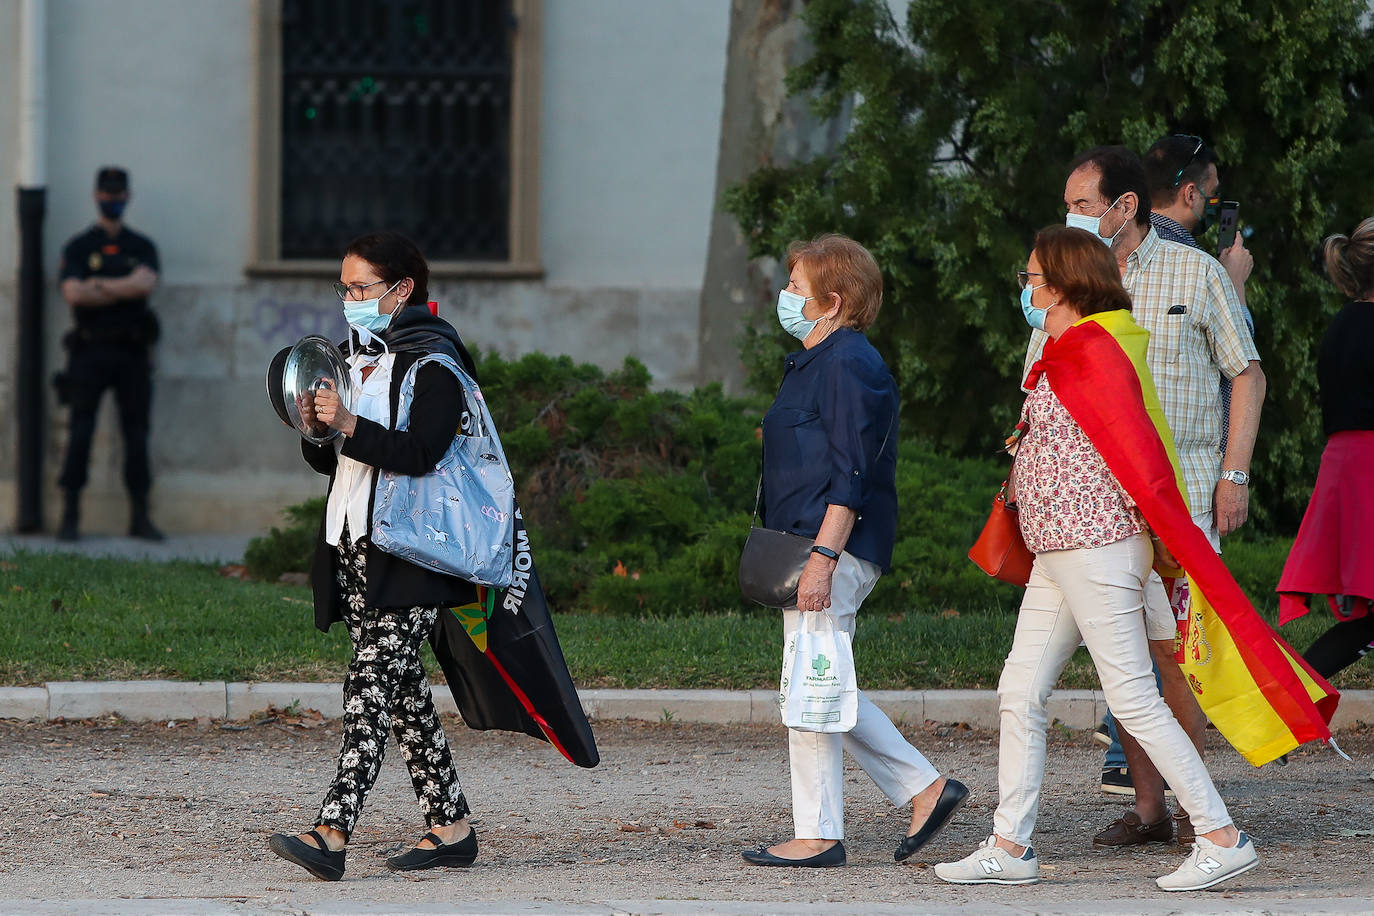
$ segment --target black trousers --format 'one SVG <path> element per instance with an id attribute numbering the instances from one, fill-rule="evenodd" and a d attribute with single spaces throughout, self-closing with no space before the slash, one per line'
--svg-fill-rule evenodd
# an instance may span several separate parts
<path id="1" fill-rule="evenodd" d="M 1374 612 L 1353 620 L 1338 622 L 1316 639 L 1303 654 L 1304 660 L 1323 677 L 1328 678 L 1354 663 L 1374 650 Z"/>
<path id="2" fill-rule="evenodd" d="M 146 497 L 151 485 L 148 451 L 152 386 L 150 354 L 147 346 L 121 343 L 94 342 L 78 344 L 70 353 L 67 372 L 71 406 L 69 441 L 58 485 L 67 490 L 79 490 L 87 484 L 90 453 L 101 398 L 108 388 L 114 390 L 124 448 L 124 482 L 133 498 Z"/>
<path id="3" fill-rule="evenodd" d="M 366 798 L 378 776 L 390 733 L 399 746 L 429 826 L 441 826 L 458 821 L 469 813 L 419 653 L 422 644 L 433 629 L 440 607 L 421 607 L 384 611 L 366 605 L 366 537 L 351 543 L 346 526 L 339 544 L 337 582 L 343 601 L 343 614 L 354 649 L 344 686 L 343 734 L 336 775 L 322 803 L 317 823 L 351 835 Z"/>

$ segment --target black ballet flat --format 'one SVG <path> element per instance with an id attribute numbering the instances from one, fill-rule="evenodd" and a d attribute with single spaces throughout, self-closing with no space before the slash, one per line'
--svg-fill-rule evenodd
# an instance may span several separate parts
<path id="1" fill-rule="evenodd" d="M 305 835 L 312 836 L 319 845 L 317 849 L 294 835 L 274 834 L 268 840 L 269 849 L 282 858 L 302 867 L 319 879 L 327 881 L 339 881 L 344 874 L 346 850 L 330 851 L 321 834 L 312 829 Z"/>
<path id="2" fill-rule="evenodd" d="M 761 866 L 819 868 L 843 866 L 848 861 L 843 842 L 837 841 L 834 846 L 810 857 L 801 859 L 792 859 L 780 857 L 768 852 L 767 847 L 762 846 L 755 850 L 743 850 L 742 857 L 751 864 Z"/>
<path id="3" fill-rule="evenodd" d="M 918 851 L 931 840 L 948 824 L 955 814 L 965 803 L 969 796 L 969 791 L 964 784 L 952 778 L 948 778 L 937 803 L 918 832 L 901 840 L 894 854 L 894 861 L 901 862 Z"/>
<path id="4" fill-rule="evenodd" d="M 387 858 L 386 865 L 391 871 L 408 871 L 442 867 L 466 867 L 471 865 L 477 856 L 478 846 L 475 832 L 472 828 L 464 838 L 453 844 L 444 844 L 436 834 L 432 832 L 426 834 L 425 838 L 435 845 L 433 849 L 414 847 L 404 852 Z"/>

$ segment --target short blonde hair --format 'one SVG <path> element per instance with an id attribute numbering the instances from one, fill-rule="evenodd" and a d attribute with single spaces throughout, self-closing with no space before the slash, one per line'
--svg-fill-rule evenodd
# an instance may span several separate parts
<path id="1" fill-rule="evenodd" d="M 863 332 L 874 323 L 881 306 L 883 286 L 882 276 L 875 259 L 867 249 L 847 236 L 832 233 L 821 235 L 810 241 L 795 241 L 788 247 L 787 266 L 789 273 L 801 264 L 811 285 L 811 295 L 821 297 L 837 292 L 841 298 L 841 307 L 836 322 Z"/>

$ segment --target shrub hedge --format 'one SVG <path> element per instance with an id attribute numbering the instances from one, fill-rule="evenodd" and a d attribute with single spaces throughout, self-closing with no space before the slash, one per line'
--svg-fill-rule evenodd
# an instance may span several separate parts
<path id="1" fill-rule="evenodd" d="M 737 592 L 737 560 L 749 527 L 760 462 L 759 424 L 767 399 L 726 396 L 716 384 L 685 393 L 651 390 L 648 370 L 631 358 L 614 373 L 564 358 L 532 353 L 513 362 L 489 353 L 479 361 L 479 374 L 512 466 L 542 581 L 554 607 L 561 611 L 643 615 L 668 615 L 755 610 Z M 901 443 L 896 477 L 900 508 L 892 574 L 883 577 L 865 605 L 869 613 L 1015 611 L 1021 591 L 985 576 L 966 558 L 1007 466 L 1001 457 L 960 458 L 938 453 L 921 441 Z M 274 580 L 284 571 L 307 570 L 324 502 L 318 498 L 287 509 L 288 525 L 250 543 L 245 560 L 253 576 Z M 1251 596 L 1271 594 L 1288 542 L 1262 539 L 1237 545 L 1229 559 Z"/>

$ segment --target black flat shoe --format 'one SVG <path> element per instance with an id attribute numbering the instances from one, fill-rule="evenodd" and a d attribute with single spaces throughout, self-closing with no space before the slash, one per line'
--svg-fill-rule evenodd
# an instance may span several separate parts
<path id="1" fill-rule="evenodd" d="M 837 841 L 834 846 L 810 857 L 801 859 L 782 858 L 767 851 L 767 847 L 760 847 L 756 850 L 743 850 L 742 857 L 751 864 L 762 866 L 819 868 L 843 866 L 847 861 L 846 852 L 842 842 Z"/>
<path id="2" fill-rule="evenodd" d="M 948 778 L 940 797 L 924 824 L 916 834 L 905 837 L 899 844 L 894 854 L 895 861 L 900 862 L 906 859 L 918 851 L 932 839 L 947 825 L 959 808 L 963 806 L 969 797 L 969 792 L 966 786 L 954 778 Z"/>
<path id="3" fill-rule="evenodd" d="M 346 850 L 333 851 L 329 850 L 323 838 L 317 831 L 312 829 L 305 834 L 314 838 L 320 847 L 314 847 L 294 835 L 274 834 L 269 839 L 269 849 L 279 856 L 304 868 L 317 878 L 327 881 L 339 881 L 344 874 Z"/>
<path id="4" fill-rule="evenodd" d="M 434 832 L 427 833 L 424 838 L 434 844 L 434 848 L 426 849 L 415 847 L 386 859 L 386 866 L 393 871 L 407 871 L 441 867 L 465 867 L 471 865 L 477 856 L 478 848 L 475 831 L 470 828 L 469 833 L 461 840 L 452 844 L 444 844 Z"/>

